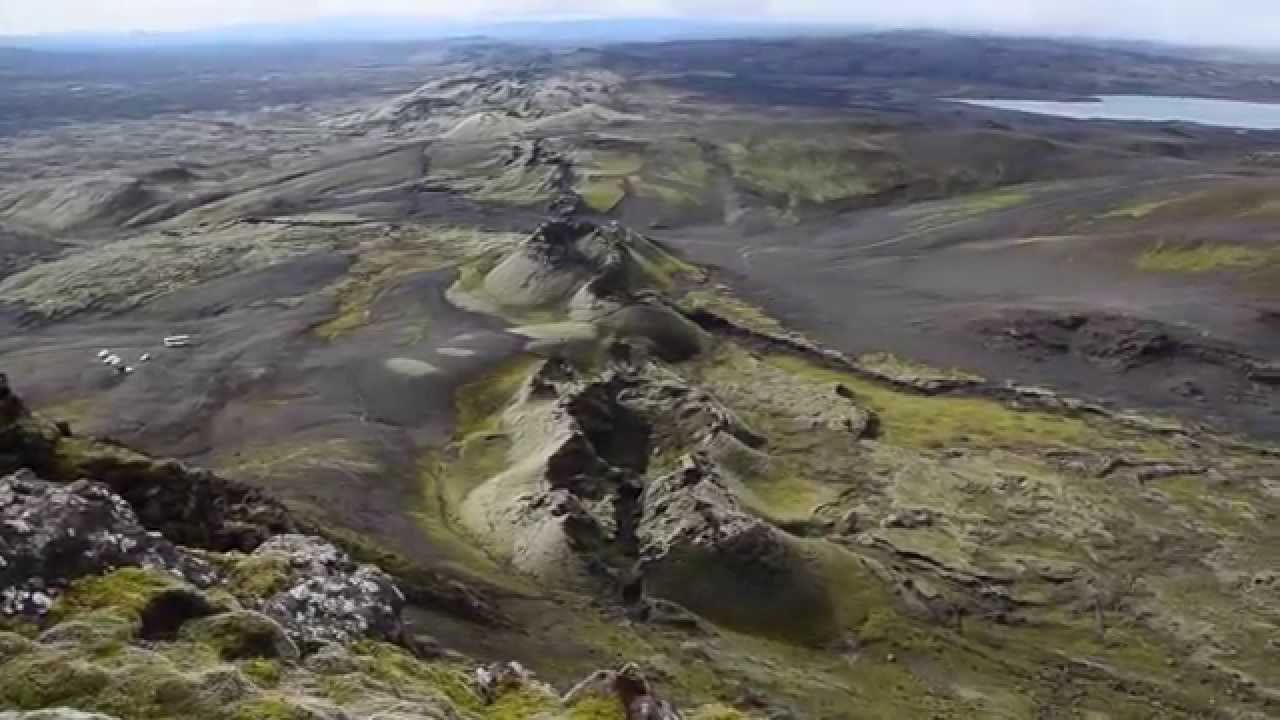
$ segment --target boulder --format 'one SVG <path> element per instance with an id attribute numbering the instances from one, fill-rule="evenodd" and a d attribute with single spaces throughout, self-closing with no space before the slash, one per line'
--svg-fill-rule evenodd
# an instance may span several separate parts
<path id="1" fill-rule="evenodd" d="M 104 573 L 120 567 L 139 567 L 165 571 L 199 587 L 210 587 L 218 578 L 210 564 L 142 527 L 129 504 L 102 485 L 83 480 L 64 486 L 43 481 L 27 470 L 0 478 L 0 615 L 40 618 L 49 610 L 56 595 L 76 578 Z"/>
<path id="2" fill-rule="evenodd" d="M 253 552 L 255 556 L 277 556 L 287 560 L 287 578 L 282 585 L 284 589 L 267 598 L 260 609 L 265 614 L 283 625 L 297 642 L 307 648 L 327 643 L 347 644 L 365 638 L 398 641 L 403 631 L 401 613 L 406 599 L 390 576 L 375 566 L 356 564 L 341 550 L 318 538 L 299 535 L 280 535 L 269 540 Z"/>
<path id="3" fill-rule="evenodd" d="M 181 638 L 215 648 L 224 660 L 236 660 L 248 658 L 277 658 L 287 660 L 296 660 L 301 656 L 297 647 L 278 623 L 265 615 L 250 611 L 233 611 L 195 620 L 184 625 L 181 631 Z"/>

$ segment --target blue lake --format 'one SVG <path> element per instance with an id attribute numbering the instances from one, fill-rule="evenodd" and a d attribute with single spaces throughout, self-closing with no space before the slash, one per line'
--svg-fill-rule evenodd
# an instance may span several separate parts
<path id="1" fill-rule="evenodd" d="M 951 101 L 977 106 L 1078 119 L 1096 119 L 1155 122 L 1177 121 L 1230 128 L 1268 130 L 1280 129 L 1280 104 L 1274 104 L 1201 98 L 1131 95 L 1104 95 L 1093 101 L 1052 101 L 951 99 Z"/>

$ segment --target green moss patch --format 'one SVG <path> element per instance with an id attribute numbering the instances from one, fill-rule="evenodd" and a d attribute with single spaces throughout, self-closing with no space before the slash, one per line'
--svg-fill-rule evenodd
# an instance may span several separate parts
<path id="1" fill-rule="evenodd" d="M 336 340 L 357 330 L 371 321 L 373 308 L 380 296 L 399 281 L 414 274 L 439 270 L 497 246 L 509 246 L 515 242 L 517 235 L 502 233 L 489 233 L 478 229 L 446 227 L 430 227 L 387 238 L 381 238 L 365 243 L 355 256 L 355 262 L 344 278 L 330 289 L 337 303 L 334 316 L 312 329 L 315 335 L 328 340 Z M 426 333 L 426 327 L 418 327 L 414 330 L 420 335 Z"/>
<path id="2" fill-rule="evenodd" d="M 1081 419 L 1040 411 L 1014 409 L 995 401 L 982 398 L 925 396 L 897 390 L 852 374 L 820 367 L 798 357 L 777 355 L 768 359 L 771 364 L 797 375 L 833 384 L 842 384 L 851 390 L 856 399 L 874 411 L 879 418 L 882 441 L 909 447 L 936 448 L 958 445 L 993 447 L 1048 447 L 1057 446 L 1102 447 L 1115 446 L 1115 441 Z"/>
<path id="3" fill-rule="evenodd" d="M 374 641 L 364 641 L 356 645 L 353 649 L 362 661 L 362 671 L 371 677 L 395 687 L 411 688 L 423 694 L 440 696 L 446 699 L 458 709 L 467 712 L 480 712 L 484 707 L 483 701 L 475 692 L 466 669 L 445 663 L 435 663 L 420 661 L 398 647 Z"/>
<path id="4" fill-rule="evenodd" d="M 233 716 L 233 720 L 316 720 L 317 715 L 289 699 L 282 696 L 268 696 L 264 697 L 256 697 L 240 705 L 236 710 Z"/>
<path id="5" fill-rule="evenodd" d="M 501 567 L 459 529 L 455 516 L 456 509 L 470 491 L 506 468 L 511 438 L 503 431 L 501 417 L 503 411 L 542 360 L 534 356 L 517 356 L 455 391 L 455 432 L 447 446 L 424 454 L 419 460 L 418 476 L 422 491 L 422 505 L 416 516 L 425 533 L 436 543 L 443 559 L 465 573 L 476 575 L 500 586 L 528 590 L 521 581 Z"/>
<path id="6" fill-rule="evenodd" d="M 84 706 L 111 682 L 110 674 L 100 667 L 88 662 L 59 654 L 43 652 L 20 657 L 0 667 L 0 706 L 28 710 L 61 706 Z"/>
<path id="7" fill-rule="evenodd" d="M 579 178 L 575 190 L 590 209 L 598 213 L 609 213 L 625 198 L 630 178 L 640 172 L 646 163 L 640 154 L 620 151 L 598 150 L 587 153 L 575 163 L 575 171 Z"/>
<path id="8" fill-rule="evenodd" d="M 560 705 L 554 697 L 531 688 L 520 688 L 503 694 L 484 710 L 483 717 L 487 720 L 529 720 L 554 713 L 560 709 Z M 569 717 L 580 717 L 584 720 L 596 720 L 591 715 L 574 716 Z"/>
<path id="9" fill-rule="evenodd" d="M 980 193 L 959 198 L 954 201 L 958 210 L 965 215 L 977 215 L 1009 209 L 1025 203 L 1031 199 L 1029 193 L 1005 190 Z"/>
<path id="10" fill-rule="evenodd" d="M 716 288 L 701 288 L 687 293 L 679 300 L 679 306 L 688 313 L 703 310 L 713 313 L 751 331 L 767 335 L 780 335 L 786 331 L 782 324 L 765 312 L 762 308 L 741 299 L 726 289 Z"/>
<path id="11" fill-rule="evenodd" d="M 702 149 L 694 142 L 675 142 L 660 146 L 651 152 L 652 158 L 646 165 L 643 173 L 630 179 L 630 185 L 636 196 L 654 199 L 676 208 L 689 208 L 700 203 L 710 187 L 712 176 L 712 166 L 704 159 Z"/>
<path id="12" fill-rule="evenodd" d="M 264 600 L 286 589 L 292 572 L 289 558 L 281 555 L 268 553 L 241 557 L 232 563 L 227 574 L 227 587 L 238 598 L 258 600 Z"/>
<path id="13" fill-rule="evenodd" d="M 861 368 L 890 380 L 920 387 L 924 387 L 933 384 L 967 384 L 984 382 L 985 379 L 978 375 L 954 368 L 947 369 L 937 368 L 886 352 L 877 352 L 860 355 L 856 360 L 857 365 Z"/>
<path id="14" fill-rule="evenodd" d="M 126 568 L 101 576 L 87 577 L 74 582 L 58 599 L 49 613 L 50 620 L 56 623 L 60 621 L 97 610 L 111 610 L 125 617 L 139 619 L 142 612 L 150 602 L 163 593 L 182 587 L 182 583 L 172 576 L 160 571 L 138 568 Z"/>
<path id="15" fill-rule="evenodd" d="M 297 659 L 299 652 L 280 625 L 266 616 L 250 611 L 235 611 L 203 618 L 189 622 L 182 627 L 182 637 L 188 641 L 214 648 L 224 660 L 233 660 L 251 658 L 274 658 Z"/>
<path id="16" fill-rule="evenodd" d="M 280 684 L 284 672 L 279 662 L 263 658 L 252 658 L 241 665 L 241 671 L 257 685 L 266 688 L 274 688 Z"/>
<path id="17" fill-rule="evenodd" d="M 512 399 L 521 386 L 525 383 L 542 360 L 535 356 L 521 355 L 510 360 L 481 377 L 459 388 L 455 394 L 456 436 L 464 437 L 476 432 L 490 432 L 497 429 L 500 413 Z"/>
<path id="18" fill-rule="evenodd" d="M 365 476 L 383 474 L 385 468 L 371 448 L 359 441 L 344 437 L 308 439 L 295 437 L 280 441 L 251 445 L 237 449 L 234 453 L 220 456 L 216 465 L 217 470 L 235 477 L 263 481 L 274 479 L 297 477 L 319 471 L 337 471 L 348 475 Z"/>
<path id="19" fill-rule="evenodd" d="M 0 631 L 0 664 L 25 653 L 29 651 L 35 646 L 30 640 L 23 636 L 15 633 Z"/>
<path id="20" fill-rule="evenodd" d="M 1224 243 L 1218 244 L 1209 243 L 1187 246 L 1179 246 L 1162 242 L 1142 253 L 1135 261 L 1136 266 L 1142 271 L 1155 272 L 1193 274 L 1221 271 L 1242 271 L 1253 270 L 1280 263 L 1280 250 L 1272 248 L 1259 248 Z"/>
<path id="21" fill-rule="evenodd" d="M 577 191 L 587 206 L 596 213 L 607 213 L 611 211 L 622 201 L 626 194 L 626 182 L 624 178 L 604 177 L 590 177 L 578 184 Z"/>
<path id="22" fill-rule="evenodd" d="M 624 710 L 619 700 L 615 697 L 609 697 L 597 695 L 586 697 L 569 708 L 568 720 L 626 720 Z"/>
<path id="23" fill-rule="evenodd" d="M 764 139 L 753 139 L 727 146 L 727 157 L 735 178 L 746 187 L 762 194 L 780 199 L 788 208 L 803 205 L 818 205 L 872 194 L 876 189 L 875 181 L 868 171 L 867 164 L 853 146 L 836 138 L 816 140 L 783 137 Z"/>

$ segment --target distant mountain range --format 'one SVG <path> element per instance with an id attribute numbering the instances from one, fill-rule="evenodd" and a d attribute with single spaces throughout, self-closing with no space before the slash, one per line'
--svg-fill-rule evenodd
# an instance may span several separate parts
<path id="1" fill-rule="evenodd" d="M 215 45 L 264 45 L 306 43 L 400 42 L 468 37 L 481 37 L 510 42 L 535 42 L 541 44 L 593 44 L 765 36 L 842 34 L 866 28 L 850 25 L 683 20 L 662 18 L 531 21 L 483 23 L 407 17 L 343 17 L 312 20 L 298 23 L 238 25 L 176 32 L 92 33 L 0 37 L 0 46 L 47 50 L 155 49 Z"/>

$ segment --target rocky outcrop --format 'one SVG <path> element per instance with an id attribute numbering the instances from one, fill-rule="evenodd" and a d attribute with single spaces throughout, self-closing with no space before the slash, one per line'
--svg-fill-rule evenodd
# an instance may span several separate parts
<path id="1" fill-rule="evenodd" d="M 128 504 L 142 528 L 159 534 L 176 545 L 220 552 L 251 552 L 274 535 L 300 532 L 323 537 L 366 562 L 375 563 L 393 574 L 411 602 L 440 609 L 454 615 L 490 625 L 500 625 L 506 621 L 483 590 L 447 572 L 421 565 L 351 534 L 297 514 L 262 489 L 175 461 L 154 459 L 109 441 L 70 436 L 70 431 L 29 412 L 0 373 L 0 475 L 27 468 L 55 484 L 69 484 L 86 477 L 105 486 Z"/>
<path id="2" fill-rule="evenodd" d="M 324 643 L 346 644 L 362 638 L 399 641 L 403 632 L 401 614 L 405 601 L 404 595 L 388 575 L 373 565 L 357 565 L 344 553 L 332 545 L 316 538 L 298 535 L 275 536 L 259 547 L 253 554 L 256 559 L 278 559 L 283 566 L 282 590 L 267 598 L 261 605 L 262 611 L 282 624 L 305 646 L 317 646 Z"/>
<path id="3" fill-rule="evenodd" d="M 573 220 L 555 220 L 543 224 L 487 273 L 483 282 L 484 291 L 504 305 L 514 307 L 544 307 L 552 304 L 567 303 L 572 314 L 581 317 L 597 316 L 617 307 L 631 295 L 660 280 L 661 263 L 672 261 L 667 253 L 647 238 L 616 224 L 601 226 L 590 222 Z"/>
<path id="4" fill-rule="evenodd" d="M 382 127 L 401 132 L 432 128 L 432 121 L 494 111 L 505 117 L 523 120 L 538 119 L 608 102 L 617 91 L 620 78 L 611 73 L 599 71 L 580 71 L 545 75 L 535 66 L 518 73 L 473 69 L 434 80 L 411 92 L 396 98 L 370 112 L 354 116 L 344 124 L 368 129 Z M 511 123 L 513 130 L 524 124 Z"/>
<path id="5" fill-rule="evenodd" d="M 158 533 L 145 531 L 128 504 L 101 484 L 83 481 L 63 486 L 43 481 L 27 470 L 0 479 L 0 614 L 38 619 L 47 613 L 58 594 L 76 579 L 122 567 L 142 567 L 162 570 L 202 588 L 214 583 L 217 576 L 210 564 L 174 545 Z"/>
<path id="6" fill-rule="evenodd" d="M 89 477 L 122 497 L 132 508 L 140 524 L 180 544 L 216 550 L 251 550 L 273 534 L 295 530 L 298 524 L 283 504 L 258 489 L 175 461 L 159 461 L 112 444 L 79 439 L 73 444 L 65 437 L 70 431 L 31 414 L 10 387 L 7 378 L 0 373 L 0 473 L 11 473 L 26 467 L 49 481 L 68 483 Z"/>
<path id="7" fill-rule="evenodd" d="M 654 444 L 659 450 L 702 445 L 713 443 L 718 435 L 729 436 L 735 441 L 751 448 L 762 448 L 766 443 L 766 439 L 751 429 L 735 412 L 705 390 L 684 380 L 680 375 L 655 363 L 644 363 L 628 374 L 628 380 L 618 394 L 618 402 L 647 419 L 654 430 L 655 440 Z"/>
<path id="8" fill-rule="evenodd" d="M 676 362 L 694 356 L 706 348 L 710 339 L 703 330 L 669 305 L 655 290 L 668 286 L 691 269 L 654 241 L 615 223 L 604 225 L 563 218 L 544 223 L 521 244 L 498 260 L 472 288 L 460 283 L 450 290 L 450 298 L 464 307 L 520 319 L 550 311 L 563 312 L 572 322 L 597 324 L 603 336 L 644 341 L 657 356 Z"/>
<path id="9" fill-rule="evenodd" d="M 518 568 L 549 585 L 619 592 L 642 616 L 647 602 L 669 601 L 724 624 L 747 630 L 797 632 L 815 638 L 830 628 L 833 613 L 825 580 L 798 541 L 742 507 L 737 495 L 741 480 L 722 470 L 716 458 L 767 466 L 766 439 L 752 430 L 730 408 L 638 349 L 615 348 L 612 361 L 599 374 L 585 375 L 563 360 L 546 361 L 502 415 L 514 443 L 508 457 L 520 459 L 500 474 L 484 480 L 462 501 L 461 516 L 468 529 Z M 655 458 L 686 457 L 676 471 L 656 474 L 650 466 Z"/>
<path id="10" fill-rule="evenodd" d="M 54 449 L 58 442 L 60 433 L 54 425 L 39 421 L 31 415 L 23 402 L 11 388 L 7 376 L 0 372 L 0 473 L 9 473 L 25 467 L 41 472 L 46 472 L 53 467 Z"/>
<path id="11" fill-rule="evenodd" d="M 84 456 L 58 479 L 93 478 L 118 494 L 134 508 L 142 524 L 180 544 L 215 550 L 251 550 L 276 533 L 289 532 L 298 528 L 298 522 L 283 504 L 257 488 L 229 480 L 209 471 L 189 467 L 177 461 L 160 461 L 121 449 Z"/>
<path id="12" fill-rule="evenodd" d="M 49 612 L 60 595 L 79 578 L 93 577 L 129 567 L 159 571 L 196 588 L 220 587 L 224 579 L 206 558 L 174 544 L 157 532 L 144 530 L 128 503 L 101 484 L 83 480 L 69 485 L 51 484 L 26 471 L 0 479 L 0 615 L 39 621 Z M 357 565 L 342 551 L 319 538 L 286 534 L 267 541 L 231 571 L 240 577 L 237 587 L 242 601 L 264 613 L 261 617 L 302 647 L 317 647 L 325 643 L 349 644 L 363 638 L 399 642 L 403 633 L 404 596 L 389 575 L 373 565 Z M 210 603 L 200 600 L 194 604 L 212 612 Z M 262 594 L 252 593 L 252 588 L 266 589 Z"/>
<path id="13" fill-rule="evenodd" d="M 616 557 L 620 529 L 627 527 L 626 513 L 619 505 L 619 497 L 630 487 L 648 459 L 648 427 L 642 419 L 616 404 L 616 377 L 583 378 L 568 363 L 549 361 L 529 381 L 507 412 L 506 421 L 516 428 L 511 455 L 522 459 L 517 465 L 499 475 L 485 479 L 467 496 L 460 509 L 461 521 L 490 548 L 527 573 L 556 585 L 597 587 L 615 582 L 620 567 Z"/>
<path id="14" fill-rule="evenodd" d="M 338 548 L 316 537 L 278 534 L 248 555 L 190 551 L 143 527 L 126 501 L 103 485 L 85 480 L 66 485 L 47 482 L 26 471 L 0 479 L 0 628 L 47 626 L 29 638 L 0 630 L 0 707 L 23 710 L 0 713 L 7 720 L 104 720 L 169 717 L 217 720 L 286 717 L 451 719 L 461 717 L 560 718 L 579 717 L 678 718 L 671 706 L 656 701 L 645 678 L 637 672 L 593 674 L 616 679 L 597 690 L 565 698 L 515 662 L 467 668 L 469 660 L 455 653 L 434 653 L 447 660 L 420 660 L 401 647 L 403 594 L 389 576 L 375 566 L 357 564 Z"/>
<path id="15" fill-rule="evenodd" d="M 707 617 L 731 626 L 768 632 L 784 628 L 797 619 L 817 635 L 831 623 L 832 606 L 821 578 L 811 569 L 809 561 L 790 538 L 766 522 L 744 511 L 717 467 L 703 454 L 687 456 L 677 470 L 649 482 L 640 500 L 642 512 L 636 532 L 639 545 L 638 568 L 647 593 L 679 603 Z"/>

